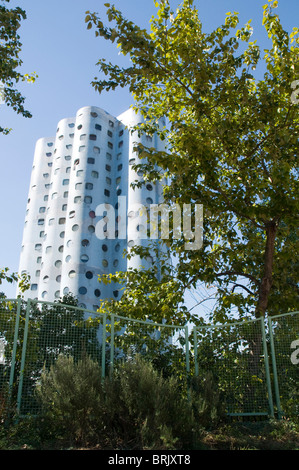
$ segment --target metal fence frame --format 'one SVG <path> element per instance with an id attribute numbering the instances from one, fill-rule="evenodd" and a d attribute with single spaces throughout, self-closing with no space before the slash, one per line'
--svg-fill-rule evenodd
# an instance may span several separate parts
<path id="1" fill-rule="evenodd" d="M 283 417 L 285 413 L 281 404 L 281 400 L 282 396 L 281 393 L 279 380 L 278 376 L 277 355 L 281 351 L 277 351 L 277 347 L 275 345 L 275 338 L 273 333 L 274 329 L 274 323 L 278 320 L 291 318 L 294 315 L 297 321 L 299 320 L 299 311 L 289 312 L 289 313 L 272 316 L 268 317 L 269 344 L 270 348 L 270 355 L 272 360 L 273 382 L 273 386 L 275 398 L 277 413 L 279 419 Z M 299 338 L 299 323 L 297 328 L 298 340 Z M 299 388 L 299 378 L 298 376 L 297 391 Z M 297 405 L 297 414 L 299 407 L 299 402 Z M 297 364 L 297 365 L 299 369 L 299 364 Z"/>
<path id="2" fill-rule="evenodd" d="M 199 366 L 197 358 L 197 338 L 199 330 L 222 330 L 226 328 L 234 327 L 240 325 L 240 326 L 249 325 L 258 325 L 262 336 L 263 356 L 263 364 L 265 368 L 266 384 L 267 397 L 268 405 L 268 409 L 263 412 L 228 412 L 227 415 L 232 416 L 267 416 L 274 417 L 274 406 L 272 393 L 271 380 L 268 352 L 266 337 L 266 331 L 265 327 L 264 318 L 260 317 L 261 318 L 242 321 L 238 321 L 230 323 L 223 324 L 219 324 L 205 325 L 193 328 L 194 344 L 194 352 L 195 372 L 195 376 L 199 376 Z"/>
<path id="3" fill-rule="evenodd" d="M 277 414 L 280 419 L 284 414 L 281 404 L 280 397 L 280 387 L 277 369 L 276 357 L 277 353 L 275 346 L 273 331 L 273 321 L 293 315 L 297 322 L 299 319 L 299 311 L 278 315 L 274 317 L 269 317 L 267 321 L 262 317 L 257 319 L 221 325 L 205 325 L 201 327 L 193 327 L 191 331 L 187 325 L 170 325 L 163 323 L 146 322 L 139 320 L 123 316 L 102 314 L 97 312 L 63 304 L 30 299 L 26 302 L 19 298 L 17 299 L 1 299 L 0 308 L 2 303 L 14 305 L 15 319 L 11 358 L 8 385 L 9 395 L 10 397 L 13 388 L 14 382 L 17 348 L 21 346 L 21 353 L 20 370 L 18 379 L 17 398 L 17 412 L 21 415 L 21 409 L 24 373 L 26 364 L 26 358 L 31 305 L 38 304 L 52 306 L 63 308 L 69 308 L 82 312 L 86 315 L 92 315 L 100 318 L 103 326 L 102 335 L 102 344 L 109 345 L 110 357 L 107 358 L 106 347 L 102 347 L 101 355 L 102 379 L 106 374 L 106 370 L 105 366 L 108 358 L 109 366 L 109 373 L 112 375 L 115 363 L 115 343 L 116 333 L 114 330 L 115 320 L 122 320 L 125 322 L 133 322 L 137 325 L 143 325 L 160 328 L 169 328 L 174 331 L 182 332 L 185 362 L 185 371 L 187 380 L 192 375 L 197 376 L 199 373 L 199 365 L 197 359 L 197 336 L 200 328 L 209 329 L 224 328 L 228 326 L 242 325 L 252 323 L 260 324 L 260 330 L 262 335 L 263 357 L 263 364 L 265 368 L 266 385 L 267 389 L 268 410 L 261 413 L 254 412 L 246 413 L 227 413 L 233 416 L 263 415 L 273 417 Z M 20 323 L 22 307 L 26 303 L 25 318 L 22 319 L 24 323 L 24 330 L 22 339 L 19 337 L 20 333 Z M 193 354 L 194 366 L 191 371 L 190 367 L 191 339 L 194 344 Z M 108 324 L 110 328 L 109 334 L 107 334 L 107 328 Z M 275 401 L 273 398 L 272 389 L 274 390 Z"/>

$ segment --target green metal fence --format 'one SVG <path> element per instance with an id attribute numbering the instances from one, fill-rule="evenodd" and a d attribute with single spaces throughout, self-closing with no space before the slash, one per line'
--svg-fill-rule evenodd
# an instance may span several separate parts
<path id="1" fill-rule="evenodd" d="M 150 359 L 161 370 L 176 370 L 177 375 L 181 377 L 182 383 L 187 384 L 187 376 L 189 372 L 188 343 L 188 331 L 186 327 L 146 322 L 113 315 L 107 319 L 106 315 L 73 306 L 47 302 L 30 300 L 26 303 L 17 298 L 0 302 L 0 342 L 2 354 L 0 360 L 0 395 L 3 405 L 7 406 L 10 402 L 16 404 L 17 412 L 21 415 L 38 413 L 39 409 L 35 396 L 35 387 L 40 378 L 43 368 L 49 369 L 61 354 L 71 356 L 77 360 L 86 354 L 101 365 L 102 377 L 112 374 L 115 366 L 121 361 L 128 361 L 138 354 Z"/>
<path id="2" fill-rule="evenodd" d="M 278 417 L 284 416 L 286 417 L 299 416 L 299 311 L 288 314 L 275 316 L 268 318 L 270 349 L 270 356 L 273 373 L 273 385 Z"/>
<path id="3" fill-rule="evenodd" d="M 264 320 L 261 318 L 257 320 L 238 322 L 216 326 L 206 326 L 194 328 L 195 364 L 195 374 L 203 376 L 207 373 L 212 373 L 216 385 L 226 404 L 227 414 L 232 415 L 274 415 L 268 355 Z"/>
<path id="4" fill-rule="evenodd" d="M 137 353 L 148 359 L 165 374 L 175 373 L 187 391 L 193 376 L 203 378 L 210 374 L 229 415 L 253 416 L 298 416 L 299 311 L 270 318 L 267 322 L 262 318 L 256 320 L 228 323 L 224 325 L 204 325 L 200 327 L 161 324 L 114 315 L 110 316 L 68 305 L 32 300 L 25 302 L 20 299 L 0 299 L 0 412 L 12 404 L 20 415 L 35 414 L 40 411 L 35 396 L 35 387 L 40 378 L 43 368 L 49 369 L 55 362 L 60 354 L 71 355 L 76 361 L 86 354 L 101 365 L 102 378 L 112 375 L 119 362 L 132 360 Z"/>

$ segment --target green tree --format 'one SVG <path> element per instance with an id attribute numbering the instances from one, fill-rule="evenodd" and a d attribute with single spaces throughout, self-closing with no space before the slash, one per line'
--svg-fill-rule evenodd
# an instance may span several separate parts
<path id="1" fill-rule="evenodd" d="M 27 118 L 32 117 L 31 113 L 25 109 L 24 104 L 25 99 L 15 85 L 20 81 L 34 82 L 37 74 L 24 74 L 17 70 L 22 65 L 22 61 L 20 57 L 21 46 L 20 37 L 18 33 L 22 20 L 26 19 L 26 15 L 25 11 L 18 7 L 10 9 L 4 5 L 11 0 L 1 0 L 0 9 L 0 98 L 7 106 L 11 106 L 13 110 Z M 0 127 L 0 133 L 8 134 L 12 129 Z"/>
<path id="2" fill-rule="evenodd" d="M 127 254 L 128 260 L 133 256 L 140 256 L 141 260 L 146 261 L 150 249 L 153 261 L 152 266 L 146 269 L 144 268 L 140 269 L 132 268 L 124 272 L 120 271 L 113 274 L 103 274 L 99 276 L 99 282 L 105 284 L 112 283 L 123 291 L 121 298 L 119 300 L 107 299 L 103 299 L 98 311 L 101 313 L 106 313 L 130 317 L 136 319 L 143 320 L 147 319 L 159 323 L 166 319 L 168 324 L 177 325 L 181 325 L 193 319 L 184 305 L 184 295 L 185 287 L 182 281 L 176 276 L 175 269 L 169 262 L 169 257 L 167 253 L 161 253 L 158 245 L 152 244 L 149 248 L 140 247 L 135 247 L 131 254 Z"/>
<path id="3" fill-rule="evenodd" d="M 95 34 L 117 45 L 121 53 L 130 58 L 129 67 L 121 67 L 100 59 L 98 65 L 105 78 L 93 80 L 93 86 L 98 92 L 114 90 L 117 86 L 128 87 L 135 100 L 135 106 L 147 119 L 147 124 L 137 126 L 138 132 L 157 133 L 167 142 L 167 150 L 163 152 L 140 146 L 136 148 L 142 160 L 135 168 L 142 168 L 147 179 L 160 179 L 163 173 L 171 177 L 164 193 L 166 203 L 201 203 L 204 208 L 204 237 L 202 250 L 186 251 L 181 240 L 170 240 L 169 244 L 179 257 L 177 276 L 186 280 L 184 286 L 195 287 L 199 281 L 217 287 L 218 304 L 214 317 L 223 321 L 234 306 L 242 317 L 246 314 L 258 316 L 294 309 L 298 299 L 298 283 L 295 254 L 298 250 L 298 172 L 296 166 L 298 147 L 298 105 L 294 99 L 294 86 L 299 75 L 298 28 L 294 28 L 290 34 L 283 29 L 279 17 L 275 12 L 278 2 L 270 0 L 263 8 L 263 23 L 270 45 L 262 58 L 260 48 L 251 38 L 253 30 L 249 21 L 245 26 L 238 29 L 238 14 L 229 12 L 223 24 L 210 33 L 204 33 L 197 9 L 192 0 L 183 0 L 177 11 L 172 11 L 169 0 L 156 1 L 157 15 L 151 19 L 149 32 L 125 18 L 115 7 L 106 3 L 108 20 L 112 25 L 107 27 L 96 13 L 86 12 L 87 29 L 95 28 Z M 260 64 L 265 70 L 262 80 L 253 75 Z M 167 126 L 161 130 L 158 126 L 158 118 L 167 117 Z"/>
<path id="4" fill-rule="evenodd" d="M 9 283 L 11 283 L 18 282 L 19 288 L 22 293 L 29 289 L 30 287 L 30 278 L 28 274 L 24 273 L 20 275 L 18 273 L 14 273 L 8 274 L 9 268 L 5 267 L 0 270 L 0 285 L 5 281 Z M 2 293 L 2 297 L 6 297 L 4 293 Z"/>

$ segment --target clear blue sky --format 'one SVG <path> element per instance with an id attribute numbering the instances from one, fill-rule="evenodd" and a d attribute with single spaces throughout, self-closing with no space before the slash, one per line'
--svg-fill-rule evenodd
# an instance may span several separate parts
<path id="1" fill-rule="evenodd" d="M 0 157 L 1 161 L 0 184 L 0 219 L 1 223 L 0 238 L 0 267 L 8 266 L 13 271 L 17 271 L 18 267 L 26 207 L 35 143 L 38 138 L 55 135 L 57 122 L 62 118 L 74 116 L 79 107 L 90 105 L 98 106 L 117 116 L 132 104 L 131 95 L 124 89 L 100 95 L 96 94 L 90 83 L 98 74 L 96 63 L 98 59 L 103 57 L 117 63 L 124 63 L 115 46 L 108 44 L 104 39 L 95 37 L 94 30 L 86 30 L 85 11 L 98 12 L 104 20 L 106 8 L 103 4 L 110 0 L 53 0 L 49 1 L 35 0 L 12 0 L 7 6 L 19 6 L 26 11 L 27 17 L 19 31 L 23 45 L 21 55 L 23 62 L 22 73 L 36 72 L 39 77 L 34 84 L 20 84 L 19 88 L 26 97 L 26 108 L 32 112 L 34 118 L 26 119 L 17 115 L 7 107 L 0 105 L 0 123 L 2 127 L 13 127 L 13 132 L 8 136 L 0 136 Z M 268 0 L 195 0 L 205 31 L 210 31 L 222 24 L 228 11 L 237 11 L 240 15 L 240 27 L 251 18 L 254 31 L 254 38 L 262 47 L 266 47 L 266 38 L 262 22 L 262 7 Z M 127 18 L 144 27 L 148 27 L 150 17 L 156 12 L 153 0 L 114 0 L 113 4 L 122 11 Z M 298 26 L 299 12 L 299 0 L 280 0 L 277 11 L 286 30 L 290 31 L 294 26 Z M 4 283 L 0 288 L 10 297 L 15 297 L 15 288 Z M 178 4 L 178 0 L 173 0 L 174 7 Z"/>

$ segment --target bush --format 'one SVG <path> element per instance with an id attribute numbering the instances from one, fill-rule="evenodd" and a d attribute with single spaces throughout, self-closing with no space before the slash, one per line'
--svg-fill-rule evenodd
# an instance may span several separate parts
<path id="1" fill-rule="evenodd" d="M 60 356 L 49 371 L 43 371 L 40 383 L 37 387 L 37 395 L 40 400 L 45 412 L 45 417 L 49 422 L 50 427 L 54 426 L 55 430 L 60 433 L 63 437 L 71 442 L 85 444 L 97 437 L 97 430 L 99 427 L 99 417 L 103 414 L 101 409 L 102 403 L 101 370 L 98 364 L 92 360 L 87 356 L 75 363 L 72 357 Z"/>
<path id="2" fill-rule="evenodd" d="M 182 393 L 177 380 L 173 377 L 163 378 L 161 374 L 155 370 L 152 364 L 137 357 L 134 361 L 123 364 L 115 371 L 113 380 L 107 381 L 105 385 L 107 409 L 109 420 L 107 427 L 114 436 L 121 437 L 124 447 L 147 449 L 174 449 L 191 444 L 193 432 L 192 410 L 186 398 Z"/>
<path id="3" fill-rule="evenodd" d="M 225 417 L 225 405 L 224 407 L 225 400 L 222 398 L 215 381 L 212 373 L 209 372 L 200 377 L 193 377 L 191 383 L 191 399 L 194 416 L 197 422 L 205 429 L 211 429 L 217 426 Z"/>
<path id="4" fill-rule="evenodd" d="M 45 412 L 44 417 L 46 424 L 42 427 L 48 429 L 48 439 L 56 435 L 56 439 L 63 440 L 64 445 L 81 445 L 85 446 L 98 445 L 102 448 L 143 449 L 169 450 L 191 448 L 203 426 L 212 426 L 219 418 L 220 401 L 218 396 L 213 389 L 213 384 L 210 379 L 193 381 L 191 393 L 192 401 L 188 400 L 187 393 L 182 389 L 179 381 L 173 376 L 163 377 L 162 373 L 156 370 L 152 364 L 137 356 L 134 360 L 116 366 L 112 378 L 101 379 L 101 367 L 87 356 L 76 363 L 73 359 L 61 355 L 49 371 L 44 371 L 37 389 L 37 393 Z"/>

